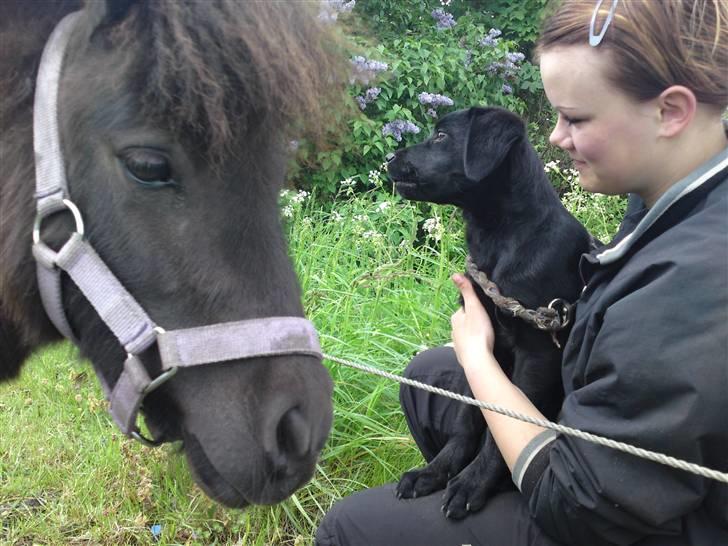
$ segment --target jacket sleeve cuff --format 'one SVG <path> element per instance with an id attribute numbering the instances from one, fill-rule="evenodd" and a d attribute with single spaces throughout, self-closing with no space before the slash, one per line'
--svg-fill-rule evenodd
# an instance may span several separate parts
<path id="1" fill-rule="evenodd" d="M 520 453 L 513 468 L 512 474 L 512 478 L 516 486 L 526 497 L 530 497 L 533 490 L 539 479 L 548 465 L 549 460 L 548 453 L 550 451 L 551 443 L 559 434 L 552 430 L 545 430 L 533 438 Z"/>

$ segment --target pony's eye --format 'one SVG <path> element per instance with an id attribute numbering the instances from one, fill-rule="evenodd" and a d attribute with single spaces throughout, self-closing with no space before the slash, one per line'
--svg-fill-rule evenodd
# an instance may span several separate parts
<path id="1" fill-rule="evenodd" d="M 446 138 L 447 136 L 447 134 L 441 131 L 438 131 L 433 139 L 434 142 L 440 142 Z"/>
<path id="2" fill-rule="evenodd" d="M 167 157 L 162 153 L 155 150 L 137 148 L 128 150 L 121 157 L 122 162 L 127 172 L 134 181 L 145 186 L 154 187 L 160 187 L 176 184 L 172 177 L 171 167 Z"/>

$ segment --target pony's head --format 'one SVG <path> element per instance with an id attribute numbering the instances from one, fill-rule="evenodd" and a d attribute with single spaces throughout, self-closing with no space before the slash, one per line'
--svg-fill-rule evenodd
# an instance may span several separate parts
<path id="1" fill-rule="evenodd" d="M 158 326 L 171 330 L 271 316 L 303 316 L 299 286 L 289 259 L 276 204 L 284 180 L 289 138 L 310 128 L 321 128 L 336 81 L 342 81 L 333 44 L 303 2 L 281 2 L 142 0 L 89 1 L 68 43 L 59 86 L 58 123 L 70 194 L 83 216 L 87 241 Z M 213 498 L 229 506 L 279 502 L 310 478 L 332 422 L 331 378 L 318 357 L 299 355 L 252 358 L 183 369 L 143 401 L 149 430 L 165 440 L 181 440 L 196 481 Z M 126 353 L 75 284 L 64 275 L 62 284 L 63 308 L 80 347 L 106 382 L 113 386 L 121 372 Z M 45 219 L 42 238 L 51 247 L 58 247 L 68 238 L 70 215 L 58 214 Z M 4 295 L 0 316 L 19 316 L 29 301 Z M 28 332 L 34 327 L 49 333 L 48 320 L 34 310 L 35 321 L 15 321 L 13 329 Z M 154 345 L 140 355 L 151 376 L 161 372 L 159 353 Z M 37 288 L 26 271 L 34 305 L 39 306 Z M 33 163 L 26 150 L 21 160 Z"/>

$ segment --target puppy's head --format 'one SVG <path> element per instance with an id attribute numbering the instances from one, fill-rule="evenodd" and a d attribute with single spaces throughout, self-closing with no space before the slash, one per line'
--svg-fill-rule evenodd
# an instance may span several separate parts
<path id="1" fill-rule="evenodd" d="M 388 172 L 398 192 L 407 199 L 460 206 L 466 206 L 469 200 L 499 190 L 496 186 L 499 182 L 493 175 L 504 162 L 514 144 L 526 136 L 524 124 L 518 116 L 504 109 L 475 107 L 447 114 L 438 122 L 431 136 L 423 142 L 397 151 L 388 162 Z"/>

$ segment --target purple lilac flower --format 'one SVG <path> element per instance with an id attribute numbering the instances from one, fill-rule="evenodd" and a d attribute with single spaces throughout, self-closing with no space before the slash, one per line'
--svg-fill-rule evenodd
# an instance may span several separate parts
<path id="1" fill-rule="evenodd" d="M 464 65 L 467 69 L 472 63 L 472 58 L 473 52 L 471 49 L 467 49 L 465 54 Z"/>
<path id="2" fill-rule="evenodd" d="M 437 118 L 439 116 L 434 108 L 429 108 L 426 113 L 433 118 Z"/>
<path id="3" fill-rule="evenodd" d="M 437 30 L 443 30 L 451 28 L 456 25 L 456 21 L 452 15 L 441 8 L 436 8 L 431 12 L 431 16 L 436 20 L 436 26 Z"/>
<path id="4" fill-rule="evenodd" d="M 347 2 L 346 0 L 320 0 L 320 10 L 318 16 L 320 20 L 326 23 L 332 23 L 337 21 L 338 15 L 351 12 L 355 6 L 357 0 L 351 0 Z"/>
<path id="5" fill-rule="evenodd" d="M 407 133 L 416 134 L 420 132 L 420 128 L 410 121 L 398 119 L 388 123 L 383 126 L 382 131 L 382 136 L 391 135 L 400 143 L 402 139 L 402 134 Z"/>
<path id="6" fill-rule="evenodd" d="M 441 106 L 451 106 L 455 103 L 452 99 L 444 95 L 424 92 L 418 95 L 419 102 L 424 105 L 430 105 L 435 108 Z"/>
<path id="7" fill-rule="evenodd" d="M 511 86 L 507 84 L 503 84 L 502 88 L 502 92 L 505 94 L 512 94 L 513 90 Z"/>
<path id="8" fill-rule="evenodd" d="M 364 97 L 367 103 L 370 103 L 374 101 L 378 97 L 381 92 L 381 88 L 377 87 L 372 87 L 368 89 L 367 90 Z"/>
<path id="9" fill-rule="evenodd" d="M 379 61 L 369 60 L 362 56 L 354 56 L 350 61 L 353 67 L 353 74 L 350 78 L 350 83 L 360 82 L 365 85 L 379 73 L 388 69 L 388 64 Z"/>
<path id="10" fill-rule="evenodd" d="M 366 105 L 376 100 L 381 92 L 381 88 L 377 87 L 372 87 L 367 89 L 364 95 L 360 95 L 355 98 L 361 110 L 365 110 Z"/>
<path id="11" fill-rule="evenodd" d="M 507 60 L 515 64 L 517 64 L 525 60 L 525 56 L 523 53 L 517 52 L 515 53 L 507 53 L 506 56 Z"/>
<path id="12" fill-rule="evenodd" d="M 498 44 L 499 40 L 499 36 L 503 33 L 498 29 L 491 28 L 486 36 L 480 39 L 478 44 L 485 47 L 493 47 Z"/>
<path id="13" fill-rule="evenodd" d="M 486 69 L 489 75 L 495 75 L 499 73 L 504 77 L 510 77 L 516 74 L 520 67 L 519 63 L 525 59 L 525 55 L 519 52 L 515 53 L 507 53 L 506 55 L 505 62 L 493 62 Z"/>

